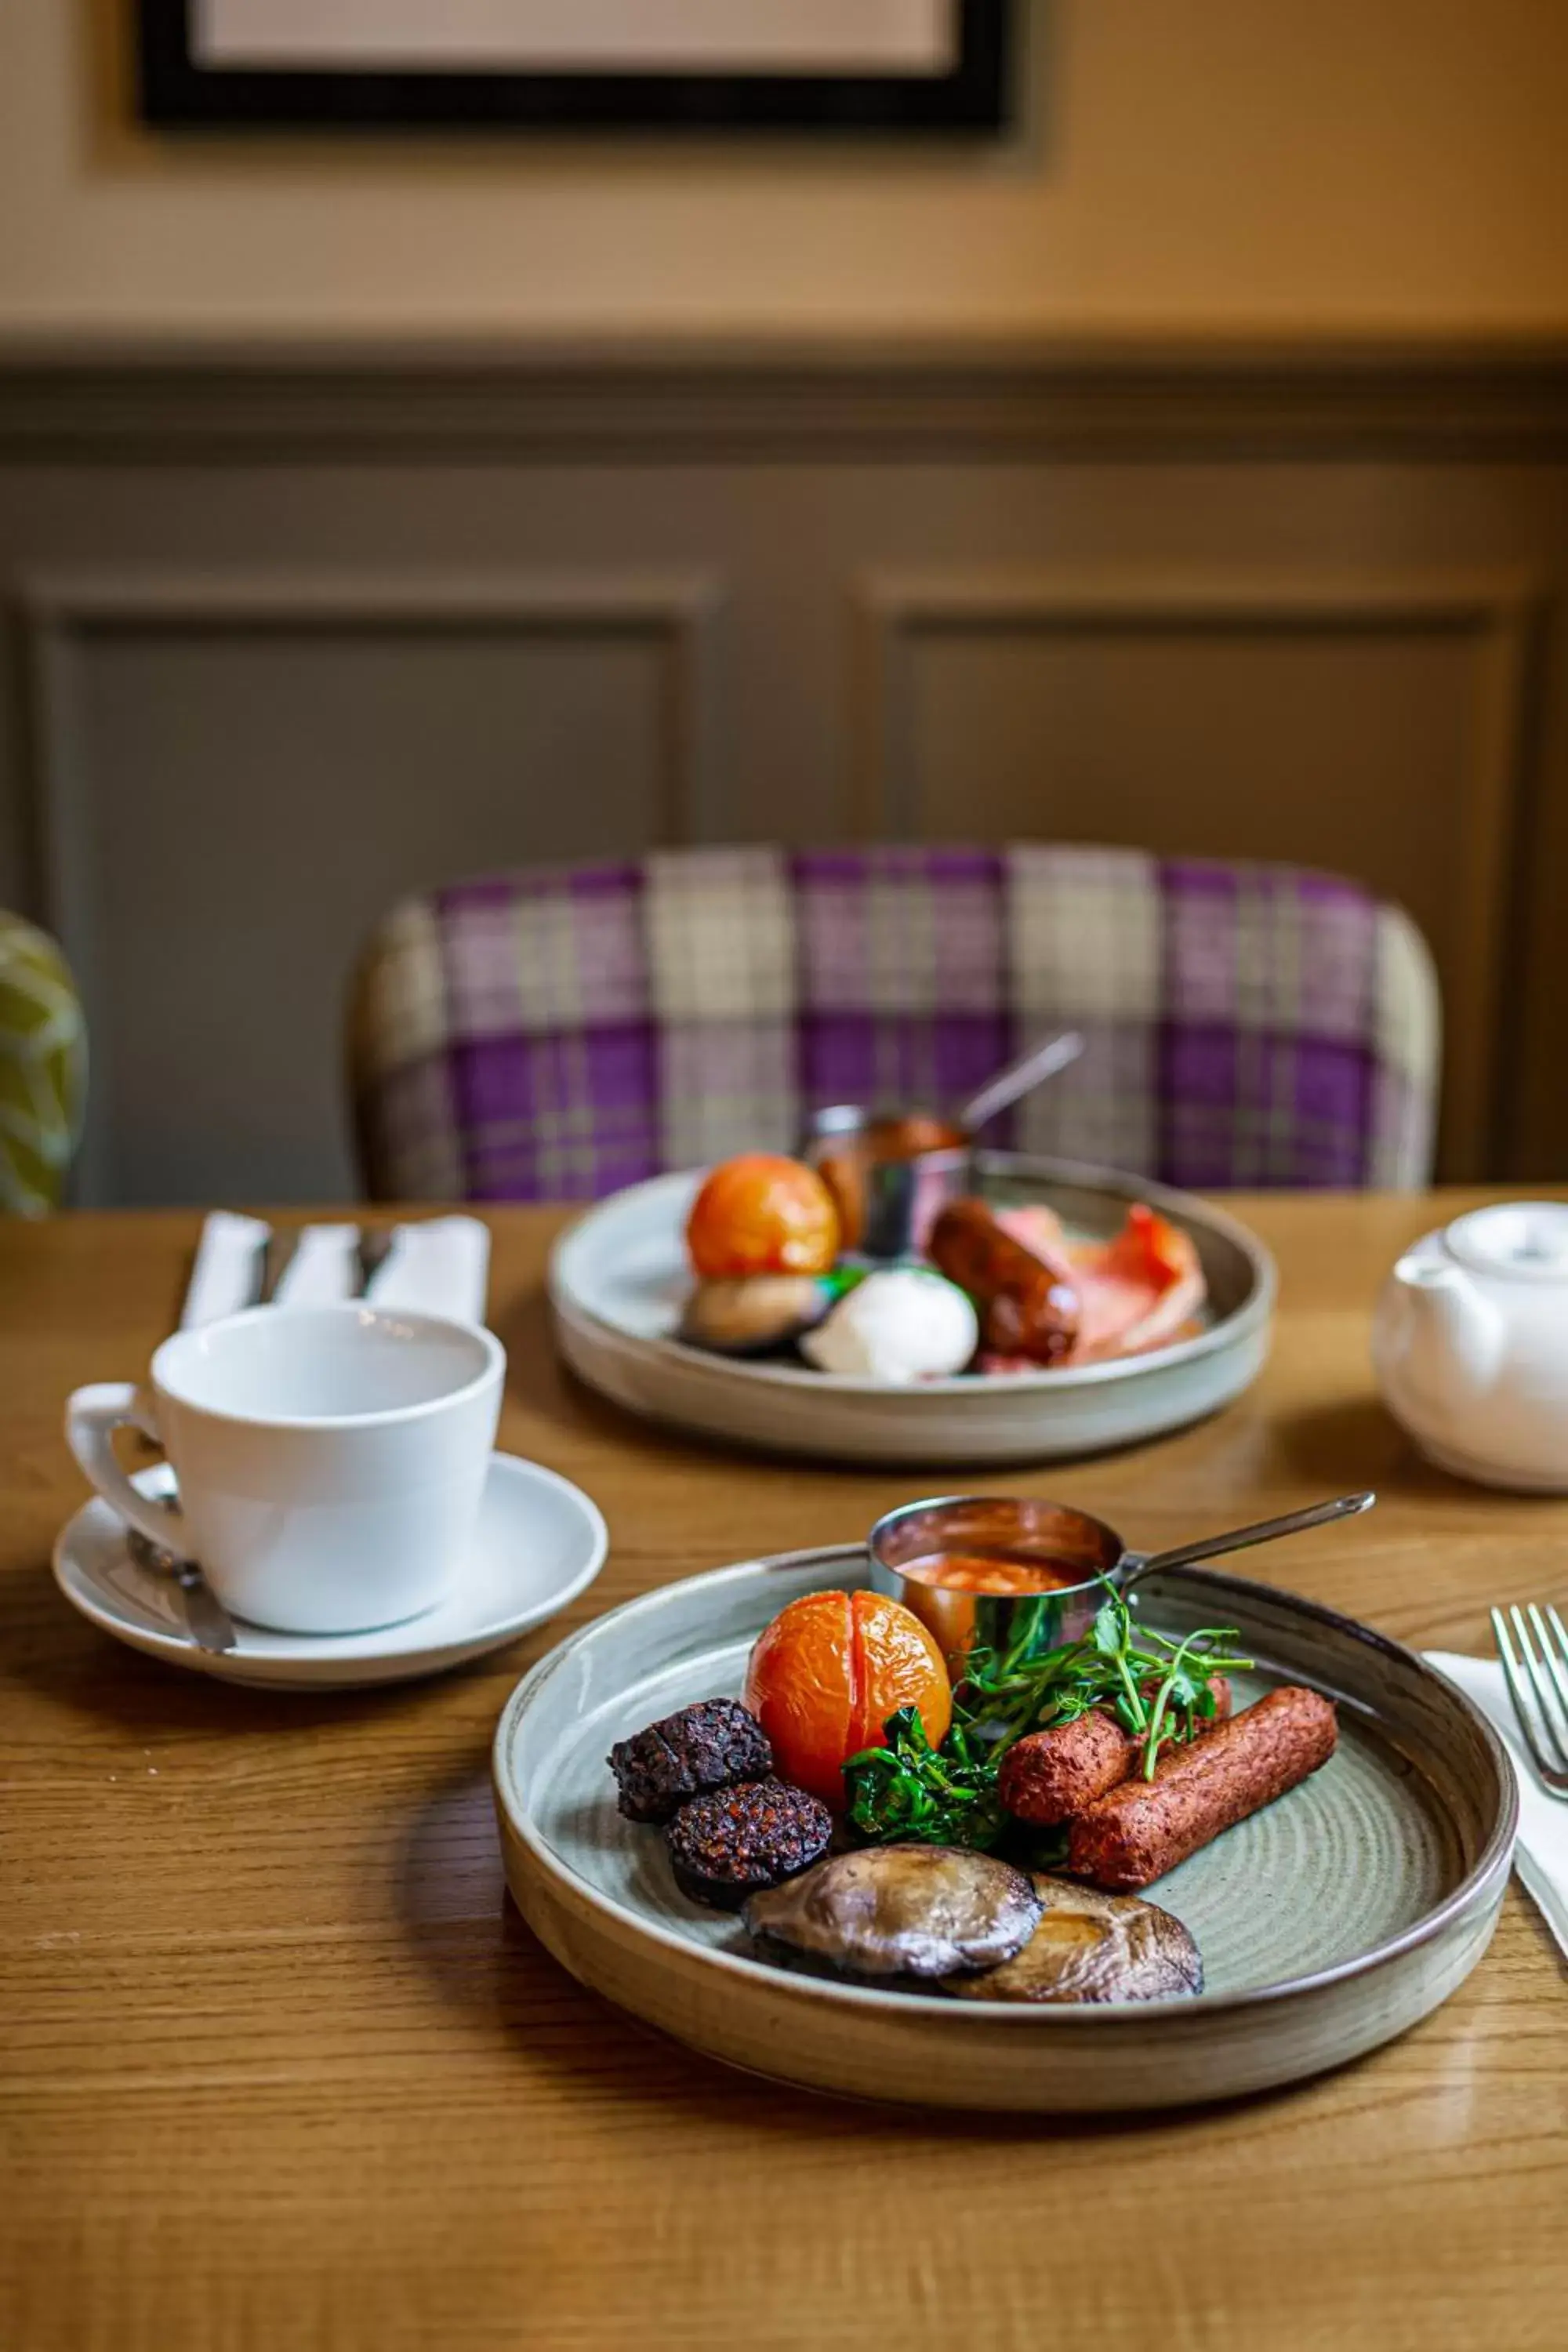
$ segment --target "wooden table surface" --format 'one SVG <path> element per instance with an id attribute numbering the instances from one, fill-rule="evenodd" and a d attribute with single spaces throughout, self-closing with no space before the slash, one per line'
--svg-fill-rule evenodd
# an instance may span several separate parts
<path id="1" fill-rule="evenodd" d="M 1568 1979 L 1534 1912 L 1511 1890 L 1491 1953 L 1457 1998 L 1404 2042 L 1308 2087 L 1151 2122 L 986 2121 L 861 2108 L 768 2086 L 658 2042 L 574 1984 L 536 1945 L 505 1899 L 486 1770 L 492 1725 L 515 1678 L 568 1627 L 626 1596 L 742 1555 L 852 1538 L 921 1479 L 749 1462 L 646 1429 L 572 1386 L 554 1366 L 538 1283 L 554 1214 L 498 1214 L 491 1311 L 511 1356 L 502 1443 L 579 1480 L 606 1510 L 613 1549 L 600 1584 L 562 1622 L 447 1679 L 363 1695 L 270 1696 L 211 1684 L 126 1652 L 72 1615 L 48 1579 L 49 1544 L 83 1491 L 58 1435 L 63 1398 L 80 1381 L 137 1375 L 176 1307 L 194 1218 L 97 1216 L 0 1230 L 0 1834 L 5 1870 L 0 1916 L 0 2344 L 8 2352 L 224 2352 L 224 2347 L 672 2347 L 731 2338 L 742 2347 L 1037 2347 L 1066 2315 L 1111 2346 L 1533 2348 L 1568 2337 Z M 1279 1255 L 1284 1290 L 1273 1362 L 1253 1393 L 1208 1424 L 1142 1451 L 986 1484 L 1066 1493 L 1148 1548 L 1363 1485 L 1383 1497 L 1371 1518 L 1255 1555 L 1247 1572 L 1288 1582 L 1415 1644 L 1480 1649 L 1489 1601 L 1568 1593 L 1568 1504 L 1491 1496 L 1422 1465 L 1379 1409 L 1366 1357 L 1370 1307 L 1386 1265 L 1436 1213 L 1432 1201 L 1270 1198 L 1238 1204 Z"/>

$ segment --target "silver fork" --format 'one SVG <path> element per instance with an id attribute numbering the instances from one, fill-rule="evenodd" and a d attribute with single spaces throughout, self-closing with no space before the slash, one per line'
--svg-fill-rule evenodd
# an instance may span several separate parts
<path id="1" fill-rule="evenodd" d="M 1513 1711 L 1535 1769 L 1549 1794 L 1568 1802 L 1568 1631 L 1553 1604 L 1548 1603 L 1544 1612 L 1531 1601 L 1523 1612 L 1516 1604 L 1506 1613 L 1494 1607 L 1489 1613 Z"/>

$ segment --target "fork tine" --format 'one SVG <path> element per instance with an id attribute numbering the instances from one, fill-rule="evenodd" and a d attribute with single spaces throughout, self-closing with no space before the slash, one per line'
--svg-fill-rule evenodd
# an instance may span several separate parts
<path id="1" fill-rule="evenodd" d="M 1568 1748 L 1546 1704 L 1546 1686 L 1524 1617 L 1516 1605 L 1507 1614 L 1494 1607 L 1489 1613 L 1500 1660 L 1518 1729 L 1542 1786 L 1549 1796 L 1568 1802 Z M 1544 1637 L 1543 1622 L 1531 1603 L 1531 1612 L 1542 1635 L 1542 1651 L 1560 1700 L 1563 1690 L 1558 1655 Z M 1548 1604 L 1547 1614 L 1561 1643 L 1565 1630 L 1556 1610 Z M 1515 1647 L 1516 1639 L 1529 1665 L 1529 1681 Z"/>
<path id="2" fill-rule="evenodd" d="M 1541 1742 L 1552 1767 L 1558 1770 L 1568 1769 L 1568 1744 L 1557 1727 L 1552 1701 L 1552 1689 L 1537 1654 L 1523 1612 L 1516 1604 L 1511 1610 L 1514 1631 L 1526 1664 L 1538 1711 Z"/>
<path id="3" fill-rule="evenodd" d="M 1568 1652 L 1568 1641 L 1562 1642 L 1559 1648 L 1539 1606 L 1530 1603 L 1528 1612 L 1555 1696 L 1556 1715 L 1553 1727 L 1564 1760 L 1568 1762 L 1568 1665 L 1564 1654 Z M 1551 1615 L 1555 1619 L 1556 1612 L 1548 1605 Z M 1561 1641 L 1561 1623 L 1559 1620 L 1558 1634 Z"/>
<path id="4" fill-rule="evenodd" d="M 1506 1620 L 1500 1609 L 1492 1607 L 1489 1615 L 1514 1715 L 1531 1758 L 1538 1769 L 1543 1769 L 1544 1760 L 1535 1731 L 1533 1716 Z"/>
<path id="5" fill-rule="evenodd" d="M 1519 1664 L 1506 1620 L 1500 1608 L 1492 1607 L 1489 1614 L 1500 1659 L 1513 1706 L 1522 1727 L 1529 1723 L 1529 1707 Z"/>

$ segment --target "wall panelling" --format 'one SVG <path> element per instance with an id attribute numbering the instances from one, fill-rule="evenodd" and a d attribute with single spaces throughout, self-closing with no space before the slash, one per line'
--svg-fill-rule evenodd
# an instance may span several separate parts
<path id="1" fill-rule="evenodd" d="M 97 1073 L 83 1197 L 128 1200 L 332 1196 L 351 1184 L 338 1079 L 341 990 L 358 937 L 399 892 L 489 865 L 628 853 L 657 841 L 1022 834 L 1297 858 L 1352 872 L 1408 902 L 1434 941 L 1448 1008 L 1444 1162 L 1449 1172 L 1568 1173 L 1568 1105 L 1556 1080 L 1555 1012 L 1568 961 L 1568 651 L 1561 592 L 1568 556 L 1568 363 L 1557 352 L 849 352 L 427 355 L 0 353 L 0 577 L 10 621 L 0 677 L 0 894 L 54 920 L 81 966 L 92 1009 Z"/>

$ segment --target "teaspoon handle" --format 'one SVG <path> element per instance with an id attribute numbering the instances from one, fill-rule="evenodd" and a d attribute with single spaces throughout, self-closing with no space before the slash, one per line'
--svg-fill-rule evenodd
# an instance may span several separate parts
<path id="1" fill-rule="evenodd" d="M 1158 1553 L 1138 1562 L 1132 1573 L 1136 1580 L 1157 1570 L 1193 1564 L 1364 1512 L 1376 1502 L 1375 1493 L 1366 1491 L 1336 1498 Z"/>
<path id="2" fill-rule="evenodd" d="M 975 1131 L 1024 1094 L 1080 1056 L 1086 1043 L 1080 1032 L 1066 1032 L 1036 1047 L 998 1074 L 959 1108 L 955 1123 L 968 1132 Z"/>

